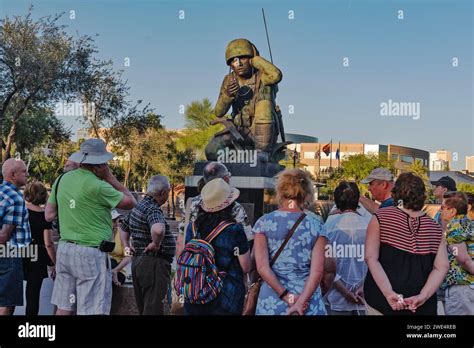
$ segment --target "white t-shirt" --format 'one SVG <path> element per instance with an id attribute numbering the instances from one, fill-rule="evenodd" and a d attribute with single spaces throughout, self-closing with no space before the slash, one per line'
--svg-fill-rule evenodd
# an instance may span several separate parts
<path id="1" fill-rule="evenodd" d="M 358 288 L 362 286 L 367 272 L 367 266 L 364 260 L 365 252 L 365 237 L 368 224 L 372 216 L 370 213 L 366 214 L 362 214 L 351 212 L 346 212 L 329 216 L 323 228 L 328 237 L 328 245 L 326 251 L 336 259 L 336 280 L 340 279 L 345 286 L 351 291 L 355 293 Z M 365 306 L 362 304 L 351 303 L 345 299 L 339 291 L 333 286 L 328 292 L 325 297 L 327 302 L 332 310 L 339 311 L 365 310 Z"/>

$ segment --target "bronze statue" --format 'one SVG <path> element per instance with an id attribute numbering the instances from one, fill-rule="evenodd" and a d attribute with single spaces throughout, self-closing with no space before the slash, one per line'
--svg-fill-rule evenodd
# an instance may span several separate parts
<path id="1" fill-rule="evenodd" d="M 217 118 L 212 124 L 221 123 L 227 127 L 214 136 L 206 147 L 205 151 L 207 159 L 213 161 L 217 160 L 219 150 L 227 148 L 238 150 L 243 149 L 257 150 L 258 159 L 262 162 L 277 162 L 281 158 L 282 148 L 286 145 L 280 111 L 275 102 L 276 94 L 278 90 L 277 85 L 282 80 L 282 73 L 275 65 L 261 57 L 256 47 L 249 41 L 245 39 L 237 39 L 230 42 L 227 47 L 225 56 L 229 71 L 222 83 L 218 100 L 215 107 L 215 114 Z M 228 111 L 232 107 L 231 119 L 224 117 Z M 280 133 L 284 143 L 277 144 L 277 138 Z"/>

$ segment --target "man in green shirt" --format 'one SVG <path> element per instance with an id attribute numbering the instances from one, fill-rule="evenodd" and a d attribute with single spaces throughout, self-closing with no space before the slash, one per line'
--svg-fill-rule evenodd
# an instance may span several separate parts
<path id="1" fill-rule="evenodd" d="M 55 181 L 45 212 L 46 220 L 51 221 L 58 216 L 61 236 L 57 254 L 56 277 L 52 298 L 52 303 L 58 307 L 57 315 L 70 315 L 75 311 L 80 315 L 101 315 L 110 313 L 112 282 L 107 253 L 99 247 L 103 241 L 111 241 L 112 235 L 112 222 L 110 213 L 112 208 L 131 209 L 136 205 L 136 201 L 129 191 L 120 183 L 111 172 L 107 164 L 114 156 L 106 150 L 105 143 L 99 139 L 88 139 L 81 144 L 80 151 L 73 154 L 70 159 L 80 164 L 78 169 L 65 173 Z"/>

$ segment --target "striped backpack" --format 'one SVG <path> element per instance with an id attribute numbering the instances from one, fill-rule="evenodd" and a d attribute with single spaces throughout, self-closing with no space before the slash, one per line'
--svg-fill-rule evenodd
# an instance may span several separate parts
<path id="1" fill-rule="evenodd" d="M 223 221 L 214 229 L 209 234 L 205 239 L 200 239 L 196 232 L 194 223 L 192 224 L 193 238 L 185 246 L 184 250 L 179 257 L 177 261 L 177 271 L 174 285 L 179 297 L 184 299 L 184 301 L 193 304 L 205 304 L 215 299 L 218 295 L 223 285 L 223 281 L 225 276 L 225 272 L 219 271 L 215 263 L 215 252 L 211 242 L 215 238 L 227 227 L 234 223 Z"/>

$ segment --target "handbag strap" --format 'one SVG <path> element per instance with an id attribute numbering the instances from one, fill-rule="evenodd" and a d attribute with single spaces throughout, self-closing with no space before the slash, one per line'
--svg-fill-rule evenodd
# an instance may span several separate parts
<path id="1" fill-rule="evenodd" d="M 55 195 L 56 205 L 57 213 L 58 227 L 59 225 L 59 214 L 58 197 L 58 190 L 59 184 L 61 180 L 65 173 L 64 173 L 60 175 L 57 181 L 55 188 Z"/>
<path id="2" fill-rule="evenodd" d="M 292 227 L 288 234 L 286 238 L 276 253 L 273 257 L 270 263 L 270 267 L 274 264 L 286 245 L 296 230 L 299 225 L 306 216 L 306 212 L 305 214 L 304 211 Z"/>

